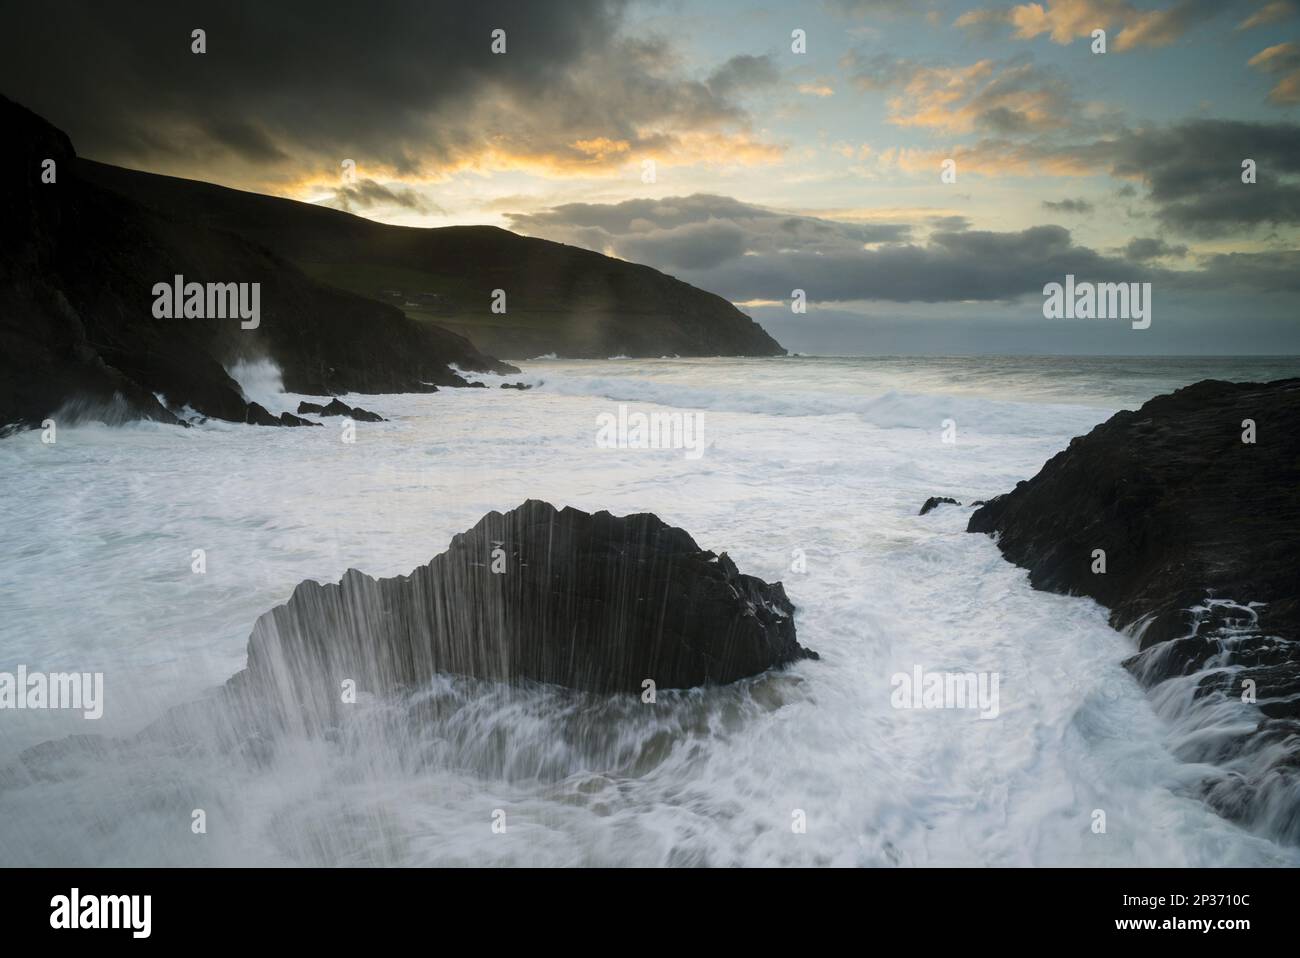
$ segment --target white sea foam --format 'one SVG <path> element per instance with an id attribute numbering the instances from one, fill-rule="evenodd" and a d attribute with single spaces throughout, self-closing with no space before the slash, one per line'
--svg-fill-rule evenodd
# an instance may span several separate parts
<path id="1" fill-rule="evenodd" d="M 268 358 L 242 359 L 234 363 L 227 371 L 240 387 L 246 401 L 258 403 L 271 412 L 277 414 L 284 411 L 294 411 L 287 404 L 282 379 L 282 371 L 274 361 Z"/>
<path id="2" fill-rule="evenodd" d="M 80 719 L 56 712 L 13 712 L 0 717 L 0 862 L 7 864 L 377 864 L 1300 865 L 1300 853 L 1230 824 L 1194 795 L 1207 770 L 1172 753 L 1171 730 L 1120 662 L 1134 649 L 1091 600 L 1035 592 L 988 538 L 963 532 L 969 509 L 915 513 L 930 494 L 981 499 L 1006 490 L 1131 396 L 1113 382 L 1076 383 L 1077 404 L 1053 374 L 1034 382 L 1029 365 L 1000 375 L 916 365 L 777 360 L 590 363 L 555 362 L 507 379 L 546 383 L 534 391 L 472 390 L 366 398 L 390 423 L 360 424 L 350 446 L 329 429 L 267 429 L 214 422 L 189 430 L 155 424 L 62 428 L 53 447 L 32 431 L 0 442 L 0 478 L 12 503 L 0 526 L 0 572 L 7 598 L 0 629 L 0 662 L 105 673 L 103 733 L 131 735 L 173 706 L 201 699 L 241 667 L 252 622 L 306 578 L 335 581 L 350 565 L 377 576 L 410 572 L 490 509 L 508 509 L 531 496 L 590 510 L 653 511 L 757 576 L 783 580 L 797 610 L 799 639 L 823 658 L 725 689 L 663 694 L 655 706 L 445 679 L 407 703 L 364 701 L 332 741 L 289 739 L 232 753 L 143 743 L 105 756 L 80 746 L 44 762 L 42 779 L 12 764 L 23 747 L 86 730 Z M 603 450 L 594 444 L 594 417 L 619 401 L 708 409 L 710 453 L 693 462 L 670 450 Z M 966 710 L 893 709 L 890 676 L 920 667 L 927 672 L 998 673 L 999 716 L 987 721 Z M 942 443 L 939 419 L 957 419 L 958 443 Z M 208 834 L 190 834 L 192 809 L 207 810 Z M 205 549 L 207 574 L 191 572 L 192 550 Z M 504 836 L 489 828 L 496 808 L 508 813 Z M 791 832 L 793 811 L 806 813 L 807 834 Z M 805 556 L 806 574 L 789 571 L 795 549 Z M 1096 809 L 1106 812 L 1106 834 L 1091 831 Z"/>

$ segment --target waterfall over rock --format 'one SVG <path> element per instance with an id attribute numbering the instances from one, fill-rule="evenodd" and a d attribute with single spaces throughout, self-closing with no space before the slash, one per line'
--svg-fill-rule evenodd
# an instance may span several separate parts
<path id="1" fill-rule="evenodd" d="M 352 681 L 358 690 L 380 694 L 416 687 L 441 672 L 505 681 L 531 680 L 595 692 L 629 692 L 727 683 L 817 654 L 801 647 L 795 638 L 794 609 L 781 586 L 740 573 L 729 557 L 702 550 L 688 534 L 647 513 L 618 517 L 604 511 L 591 514 L 530 499 L 509 513 L 492 512 L 452 541 L 448 550 L 406 576 L 378 580 L 350 569 L 337 584 L 300 583 L 287 603 L 260 616 L 250 637 L 247 669 L 231 680 L 231 690 L 277 701 L 282 715 L 304 714 L 324 719 L 336 712 L 344 682 Z"/>

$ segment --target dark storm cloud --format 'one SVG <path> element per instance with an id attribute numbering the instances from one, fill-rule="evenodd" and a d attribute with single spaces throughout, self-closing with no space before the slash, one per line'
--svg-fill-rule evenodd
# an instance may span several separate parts
<path id="1" fill-rule="evenodd" d="M 535 235 L 567 242 L 672 271 L 698 273 L 748 255 L 778 255 L 795 248 L 813 254 L 830 254 L 861 249 L 868 244 L 897 241 L 909 235 L 910 226 L 897 224 L 851 224 L 772 211 L 722 196 L 698 194 L 657 200 L 636 199 L 615 204 L 568 204 L 531 214 L 507 214 L 513 228 Z"/>
<path id="2" fill-rule="evenodd" d="M 693 223 L 666 230 L 655 231 L 642 236 L 622 237 L 617 244 L 620 255 L 640 263 L 659 263 L 666 269 L 708 270 L 745 253 L 747 240 L 745 232 L 735 223 L 720 221 L 712 221 L 705 223 Z"/>
<path id="3" fill-rule="evenodd" d="M 509 215 L 515 227 L 527 233 L 611 253 L 651 265 L 738 302 L 788 299 L 797 287 L 813 302 L 851 302 L 871 300 L 924 303 L 999 302 L 1040 295 L 1045 283 L 1062 281 L 1068 273 L 1088 282 L 1153 282 L 1159 289 L 1195 291 L 1233 289 L 1263 293 L 1287 292 L 1295 288 L 1295 253 L 1239 254 L 1208 257 L 1194 270 L 1170 270 L 1151 261 L 1186 255 L 1187 248 L 1151 238 L 1137 238 L 1113 256 L 1074 243 L 1070 231 L 1060 225 L 1044 225 L 1013 232 L 972 231 L 963 217 L 929 218 L 930 227 L 950 221 L 953 228 L 933 230 L 924 244 L 905 241 L 913 232 L 907 224 L 858 225 L 770 211 L 723 196 L 698 195 L 657 200 L 637 200 L 614 204 L 571 204 L 536 213 Z"/>
<path id="4" fill-rule="evenodd" d="M 1123 249 L 1123 255 L 1129 259 L 1144 262 L 1148 260 L 1169 257 L 1184 257 L 1187 253 L 1189 248 L 1185 245 L 1172 245 L 1159 238 L 1151 238 L 1133 238 Z"/>
<path id="5" fill-rule="evenodd" d="M 779 213 L 720 196 L 697 195 L 660 200 L 638 200 L 609 205 L 570 204 L 539 213 L 510 215 L 513 226 L 527 233 L 586 246 L 655 266 L 735 301 L 789 298 L 793 288 L 802 288 L 813 301 L 893 300 L 900 301 L 1004 300 L 1035 291 L 1068 272 L 1085 273 L 1094 280 L 1139 279 L 1133 265 L 1072 244 L 1069 232 L 1060 226 L 1042 226 L 1014 233 L 971 231 L 964 217 L 938 218 L 954 227 L 931 232 L 925 246 L 902 242 L 913 232 L 907 224 L 853 224 Z"/>
<path id="6" fill-rule="evenodd" d="M 1146 185 L 1158 219 L 1168 227 L 1190 235 L 1213 237 L 1266 225 L 1300 224 L 1300 125 L 1289 123 L 1258 123 L 1213 119 L 1189 121 L 1169 127 L 1134 131 L 1112 143 L 1112 171 L 1117 175 L 1141 179 Z M 1243 160 L 1252 158 L 1257 166 L 1257 183 L 1242 183 Z"/>
<path id="7" fill-rule="evenodd" d="M 1026 141 L 986 138 L 957 153 L 959 166 L 993 174 L 1010 169 L 1052 174 L 1064 170 L 1077 175 L 1107 174 L 1130 181 L 1117 191 L 1122 198 L 1137 195 L 1139 182 L 1158 222 L 1169 230 L 1192 237 L 1209 238 L 1248 233 L 1263 227 L 1300 225 L 1300 125 L 1288 122 L 1250 122 L 1220 119 L 1197 119 L 1164 126 L 1119 129 L 1100 138 L 1040 137 Z M 1248 158 L 1256 163 L 1256 183 L 1242 182 L 1243 162 Z"/>
<path id="8" fill-rule="evenodd" d="M 737 57 L 718 70 L 711 83 L 680 76 L 668 41 L 655 37 L 629 38 L 621 34 L 622 0 L 570 0 L 556 4 L 438 0 L 380 0 L 372 2 L 191 3 L 151 0 L 114 5 L 81 0 L 44 6 L 0 0 L 6 40 L 0 62 L 0 87 L 69 132 L 80 152 L 111 161 L 204 171 L 230 161 L 335 170 L 344 157 L 406 175 L 489 151 L 559 165 L 604 163 L 614 154 L 588 141 L 612 142 L 616 151 L 672 147 L 673 134 L 639 135 L 641 129 L 684 131 L 744 128 L 749 119 L 728 94 L 771 79 L 774 67 L 762 57 Z M 207 53 L 191 53 L 191 30 L 206 30 Z M 491 53 L 491 32 L 506 29 L 507 53 Z"/>
<path id="9" fill-rule="evenodd" d="M 1243 292 L 1286 293 L 1294 294 L 1300 291 L 1300 250 L 1282 250 L 1256 253 L 1232 253 L 1216 254 L 1205 258 L 1199 271 L 1181 274 L 1180 284 L 1185 288 L 1196 290 L 1217 289 L 1233 289 Z"/>
<path id="10" fill-rule="evenodd" d="M 1058 201 L 1043 201 L 1043 207 L 1051 211 L 1078 214 L 1087 214 L 1093 212 L 1095 206 L 1090 202 L 1082 198 L 1076 199 L 1066 198 Z"/>

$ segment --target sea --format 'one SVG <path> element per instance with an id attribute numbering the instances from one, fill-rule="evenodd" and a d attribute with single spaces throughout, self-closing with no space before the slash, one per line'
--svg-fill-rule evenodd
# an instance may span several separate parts
<path id="1" fill-rule="evenodd" d="M 755 359 L 531 360 L 509 377 L 470 375 L 490 388 L 342 398 L 390 420 L 309 428 L 68 422 L 0 440 L 0 671 L 103 673 L 103 717 L 52 709 L 0 710 L 0 866 L 216 865 L 323 866 L 1300 866 L 1300 849 L 1218 816 L 1197 794 L 1221 770 L 1186 758 L 1190 739 L 1224 732 L 1186 721 L 1180 702 L 1155 702 L 1120 664 L 1136 648 L 1092 599 L 1036 592 L 987 536 L 965 533 L 971 506 L 1033 476 L 1048 458 L 1115 412 L 1207 377 L 1255 382 L 1300 375 L 1300 358 L 789 357 Z M 753 575 L 783 584 L 794 606 L 798 640 L 821 657 L 726 687 L 659 691 L 654 702 L 444 676 L 409 697 L 434 709 L 364 696 L 334 734 L 232 751 L 138 735 L 173 707 L 206 700 L 243 665 L 252 624 L 306 579 L 335 582 L 350 567 L 378 577 L 410 573 L 490 510 L 507 510 L 530 498 L 613 514 L 652 512 Z M 916 708 L 896 694 L 899 680 L 918 672 L 997 676 L 996 716 L 970 708 Z M 693 449 L 674 442 L 602 441 L 602 425 L 640 413 L 691 416 Z M 298 407 L 269 361 L 231 369 L 248 397 L 277 412 Z M 19 761 L 25 750 L 71 736 L 104 736 L 44 747 L 40 764 Z M 917 515 L 929 496 L 965 502 Z"/>

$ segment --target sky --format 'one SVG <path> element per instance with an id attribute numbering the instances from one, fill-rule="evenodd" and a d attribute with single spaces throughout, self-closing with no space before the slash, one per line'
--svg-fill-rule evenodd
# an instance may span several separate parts
<path id="1" fill-rule="evenodd" d="M 732 0 L 566 0 L 562 2 L 171 3 L 1 2 L 0 90 L 67 131 L 81 155 L 116 164 L 305 200 L 403 226 L 490 224 L 647 264 L 735 302 L 792 351 L 829 354 L 1300 354 L 1300 0 L 1043 0 L 1040 4 L 980 0 L 815 0 L 796 4 Z M 1140 330 L 1124 319 L 1047 319 L 1043 288 L 1068 276 L 1090 283 L 1150 283 L 1151 326 Z M 205 52 L 194 53 L 192 30 L 204 30 Z M 1243 161 L 1254 160 L 1255 183 L 1243 182 Z"/>

